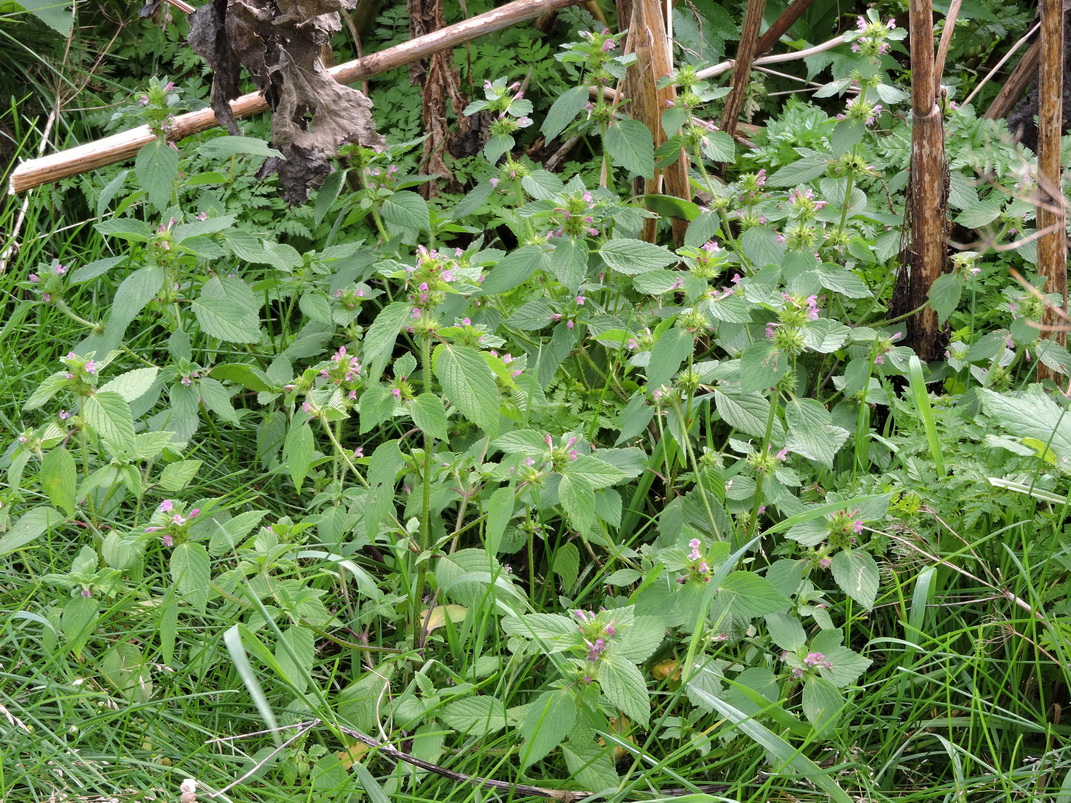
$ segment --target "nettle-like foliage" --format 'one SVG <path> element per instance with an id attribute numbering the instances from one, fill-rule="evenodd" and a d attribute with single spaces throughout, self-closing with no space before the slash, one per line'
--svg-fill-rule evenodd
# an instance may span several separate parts
<path id="1" fill-rule="evenodd" d="M 827 95 L 855 91 L 843 116 L 799 147 L 772 137 L 764 166 L 723 185 L 708 178 L 706 163 L 733 160 L 733 144 L 696 116 L 719 93 L 681 70 L 681 103 L 664 115 L 673 148 L 690 150 L 709 206 L 692 208 L 685 244 L 676 250 L 637 238 L 650 211 L 616 192 L 546 171 L 509 153 L 532 108 L 507 78 L 486 84 L 486 98 L 469 108 L 497 113 L 484 179 L 452 210 L 428 206 L 396 163 L 406 145 L 378 154 L 354 148 L 347 168 L 327 181 L 304 222 L 316 246 L 299 248 L 248 222 L 231 190 L 248 157 L 272 153 L 258 140 L 219 136 L 180 151 L 161 138 L 139 154 L 132 191 L 123 172 L 100 193 L 98 230 L 116 255 L 80 266 L 44 265 L 24 282 L 36 304 L 83 323 L 88 331 L 24 404 L 31 423 L 5 453 L 4 508 L 19 511 L 0 551 L 11 556 L 49 531 L 77 547 L 71 569 L 42 578 L 61 593 L 43 596 L 37 613 L 54 626 L 48 638 L 72 652 L 114 653 L 131 671 L 116 683 L 121 694 L 152 696 L 141 677 L 150 661 L 196 660 L 202 674 L 224 657 L 181 636 L 196 621 L 229 628 L 227 644 L 265 717 L 286 706 L 370 730 L 450 731 L 465 739 L 508 732 L 522 771 L 559 753 L 579 785 L 598 790 L 619 783 L 612 751 L 599 734 L 655 731 L 689 750 L 708 750 L 712 740 L 752 739 L 839 800 L 848 799 L 798 748 L 822 744 L 872 660 L 851 628 L 878 600 L 886 527 L 912 479 L 858 484 L 857 475 L 888 468 L 895 455 L 870 427 L 871 411 L 897 397 L 889 379 L 908 376 L 912 355 L 880 321 L 880 302 L 866 282 L 897 250 L 870 125 L 902 97 L 880 66 L 885 41 L 902 35 L 874 18 L 850 35 Z M 651 133 L 590 92 L 625 70 L 616 37 L 595 32 L 565 50 L 584 83 L 560 96 L 543 125 L 544 134 L 589 130 L 602 138 L 611 179 L 655 169 Z M 365 647 L 372 632 L 397 651 L 354 666 L 349 686 L 324 670 L 318 640 Z M 148 604 L 159 622 L 155 645 L 114 644 L 100 627 L 105 618 L 142 616 Z M 993 385 L 1015 343 L 1003 335 L 992 346 L 952 346 L 963 367 L 984 364 L 979 382 Z M 103 321 L 87 320 L 67 301 L 82 286 L 112 300 Z M 171 87 L 154 85 L 145 104 L 163 133 Z M 971 288 L 977 273 L 966 260 L 946 281 Z M 1010 426 L 1015 416 L 988 393 L 984 404 Z M 342 770 L 336 754 L 320 752 L 320 775 Z M 276 680 L 263 690 L 246 651 Z M 240 475 L 235 491 L 211 492 L 230 471 Z M 507 679 L 522 667 L 529 675 L 521 689 Z M 719 717 L 739 727 L 709 735 Z M 389 687 L 390 711 L 377 703 Z"/>

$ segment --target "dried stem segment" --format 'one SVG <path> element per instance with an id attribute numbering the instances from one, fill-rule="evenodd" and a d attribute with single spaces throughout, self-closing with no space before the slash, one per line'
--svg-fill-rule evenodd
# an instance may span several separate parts
<path id="1" fill-rule="evenodd" d="M 671 45 L 661 3 L 657 0 L 634 0 L 631 13 L 630 34 L 630 47 L 637 57 L 637 62 L 629 68 L 623 91 L 629 100 L 627 108 L 631 117 L 644 123 L 652 132 L 656 148 L 667 140 L 662 124 L 662 112 L 677 99 L 675 88 L 671 85 L 659 89 L 656 84 L 672 70 Z M 665 193 L 687 200 L 692 200 L 687 170 L 687 156 L 682 152 L 677 160 L 663 171 L 657 169 L 653 179 L 640 179 L 642 193 L 649 193 Z M 685 221 L 673 218 L 672 223 L 675 243 L 682 244 L 686 225 Z M 653 243 L 656 233 L 656 220 L 650 219 L 645 222 L 642 238 Z"/>
<path id="2" fill-rule="evenodd" d="M 462 44 L 476 37 L 494 32 L 552 11 L 578 4 L 582 0 L 516 0 L 506 5 L 427 35 L 332 68 L 329 73 L 341 84 L 350 84 Z M 143 147 L 155 138 L 146 125 L 41 158 L 24 162 L 10 174 L 9 193 L 15 194 L 133 157 Z M 177 116 L 169 136 L 174 141 L 220 125 L 210 109 Z M 268 110 L 268 105 L 260 93 L 249 93 L 230 102 L 236 120 Z"/>
<path id="3" fill-rule="evenodd" d="M 910 0 L 910 50 L 912 73 L 912 143 L 910 196 L 907 210 L 910 238 L 901 270 L 908 271 L 907 298 L 898 300 L 907 309 L 915 309 L 926 303 L 932 283 L 943 273 L 947 254 L 947 234 L 946 223 L 947 201 L 943 122 L 940 108 L 936 100 L 939 79 L 935 72 L 931 0 Z M 923 360 L 937 359 L 943 354 L 944 344 L 936 313 L 927 307 L 907 320 L 908 342 Z"/>
<path id="4" fill-rule="evenodd" d="M 765 0 L 748 0 L 734 71 L 732 89 L 726 100 L 720 128 L 731 136 L 734 134 L 747 86 L 753 61 L 756 55 L 760 27 L 765 6 Z"/>
<path id="5" fill-rule="evenodd" d="M 1060 191 L 1064 55 L 1064 14 L 1061 0 L 1041 0 L 1039 7 L 1041 21 L 1038 124 L 1038 197 L 1036 217 L 1038 231 L 1042 233 L 1038 243 L 1038 268 L 1045 280 L 1044 291 L 1061 296 L 1063 310 L 1067 309 L 1067 259 L 1065 202 Z M 1042 322 L 1047 326 L 1058 326 L 1066 316 L 1060 316 L 1053 308 L 1048 308 Z M 1066 331 L 1054 331 L 1052 337 L 1062 345 L 1066 342 Z M 1056 378 L 1054 374 L 1044 366 L 1039 366 L 1039 378 Z"/>

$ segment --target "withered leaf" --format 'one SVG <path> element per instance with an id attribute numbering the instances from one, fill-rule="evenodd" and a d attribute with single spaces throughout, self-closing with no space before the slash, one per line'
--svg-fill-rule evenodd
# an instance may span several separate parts
<path id="1" fill-rule="evenodd" d="M 309 188 L 318 184 L 332 171 L 329 161 L 343 144 L 354 143 L 382 151 L 387 144 L 376 131 L 371 115 L 371 101 L 361 92 L 336 82 L 323 65 L 323 54 L 332 34 L 341 29 L 340 10 L 352 8 L 355 0 L 216 0 L 196 11 L 191 26 L 190 44 L 214 69 L 212 104 L 218 119 L 230 128 L 235 124 L 226 101 L 239 95 L 238 81 L 240 66 L 246 69 L 272 108 L 272 144 L 284 154 L 284 159 L 268 159 L 257 174 L 261 178 L 278 171 L 285 198 L 292 206 L 306 201 Z"/>

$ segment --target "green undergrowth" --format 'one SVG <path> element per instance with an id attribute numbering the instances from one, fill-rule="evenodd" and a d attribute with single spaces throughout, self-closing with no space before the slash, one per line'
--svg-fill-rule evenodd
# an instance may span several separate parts
<path id="1" fill-rule="evenodd" d="M 187 797 L 241 801 L 474 800 L 520 797 L 399 761 L 368 738 L 453 773 L 622 800 L 1069 800 L 1068 643 L 1067 463 L 1071 442 L 1064 397 L 1035 382 L 1037 365 L 1065 374 L 1071 354 L 1038 332 L 1044 301 L 1005 279 L 1009 266 L 1032 278 L 1032 157 L 968 109 L 949 112 L 950 202 L 960 232 L 1009 247 L 957 253 L 929 300 L 951 333 L 946 361 L 926 366 L 902 343 L 903 323 L 888 314 L 900 247 L 908 152 L 891 46 L 905 35 L 870 13 L 837 50 L 820 97 L 845 99 L 840 116 L 794 100 L 746 152 L 707 124 L 725 93 L 683 68 L 671 77 L 679 98 L 662 116 L 668 146 L 594 88 L 617 81 L 631 61 L 610 33 L 585 33 L 558 54 L 576 80 L 539 118 L 512 76 L 490 81 L 466 113 L 491 112 L 492 126 L 467 194 L 425 201 L 413 141 L 378 153 L 352 148 L 307 205 L 289 210 L 253 174 L 272 149 L 259 139 L 208 134 L 170 146 L 164 136 L 180 90 L 156 79 L 132 108 L 161 135 L 129 165 L 70 188 L 31 195 L 20 251 L 2 281 L 6 314 L 0 334 L 4 479 L 0 500 L 0 729 L 0 795 L 6 800 L 176 799 L 187 778 Z M 547 139 L 580 135 L 599 157 L 561 175 L 517 154 L 517 141 L 535 124 Z M 699 203 L 632 192 L 631 180 L 685 153 Z M 54 211 L 71 196 L 88 210 L 83 222 L 57 226 Z M 689 221 L 682 241 L 674 244 L 669 217 Z M 19 207 L 8 205 L 0 229 L 12 228 Z"/>

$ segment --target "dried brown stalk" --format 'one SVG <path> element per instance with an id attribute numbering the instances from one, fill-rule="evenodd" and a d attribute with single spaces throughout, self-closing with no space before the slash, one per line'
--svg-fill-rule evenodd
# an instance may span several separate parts
<path id="1" fill-rule="evenodd" d="M 1036 216 L 1037 229 L 1047 232 L 1038 240 L 1038 272 L 1044 279 L 1044 291 L 1059 295 L 1066 311 L 1068 294 L 1065 201 L 1059 189 L 1061 177 L 1061 146 L 1063 103 L 1064 43 L 1064 13 L 1062 0 L 1040 0 L 1039 11 L 1041 21 L 1040 44 L 1038 128 L 1038 200 Z M 1053 307 L 1047 307 L 1043 323 L 1050 326 L 1056 325 L 1061 318 Z M 1055 379 L 1056 374 L 1043 365 L 1038 368 L 1039 379 Z M 1054 330 L 1053 337 L 1062 347 L 1066 342 L 1066 332 Z"/>

